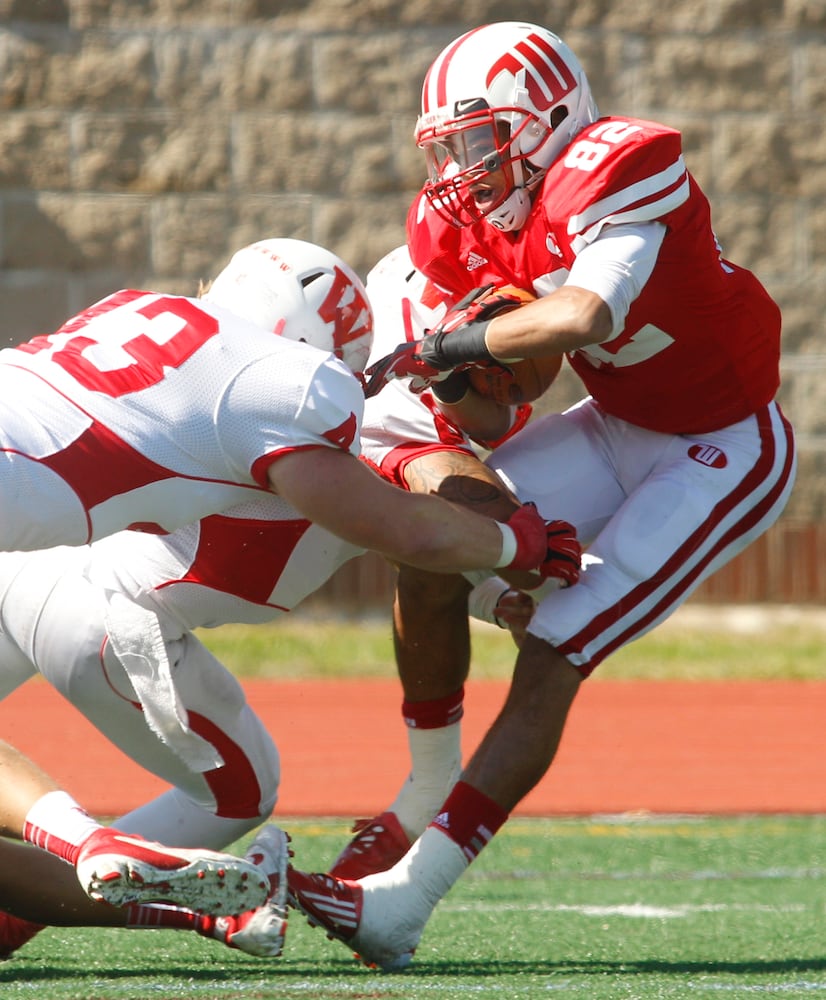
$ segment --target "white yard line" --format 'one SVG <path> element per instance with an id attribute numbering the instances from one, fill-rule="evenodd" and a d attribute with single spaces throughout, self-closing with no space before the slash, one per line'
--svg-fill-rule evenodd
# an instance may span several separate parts
<path id="1" fill-rule="evenodd" d="M 606 905 L 580 904 L 526 903 L 481 902 L 477 903 L 455 903 L 443 902 L 440 906 L 440 911 L 481 913 L 488 912 L 562 912 L 575 913 L 589 917 L 621 917 L 635 919 L 665 919 L 684 918 L 698 913 L 721 912 L 771 912 L 780 913 L 805 912 L 810 908 L 803 904 L 785 904 L 780 906 L 767 904 L 680 904 L 667 906 L 641 903 Z"/>

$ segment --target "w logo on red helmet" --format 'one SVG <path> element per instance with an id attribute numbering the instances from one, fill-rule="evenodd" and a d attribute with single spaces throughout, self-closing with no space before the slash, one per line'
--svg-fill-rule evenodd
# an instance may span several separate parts
<path id="1" fill-rule="evenodd" d="M 333 339 L 337 355 L 341 356 L 341 351 L 345 344 L 357 339 L 370 332 L 372 324 L 371 311 L 360 289 L 355 286 L 350 278 L 340 268 L 336 266 L 334 280 L 324 301 L 319 308 L 318 312 L 323 321 L 333 326 Z"/>
<path id="2" fill-rule="evenodd" d="M 507 72 L 517 79 L 521 72 L 525 72 L 525 87 L 534 106 L 540 111 L 545 111 L 560 101 L 577 86 L 577 80 L 561 55 L 541 35 L 534 33 L 524 38 L 492 65 L 486 80 L 488 87 L 501 72 Z"/>

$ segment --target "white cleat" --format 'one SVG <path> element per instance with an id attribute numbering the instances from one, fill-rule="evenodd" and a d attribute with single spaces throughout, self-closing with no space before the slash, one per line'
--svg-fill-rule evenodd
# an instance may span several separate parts
<path id="1" fill-rule="evenodd" d="M 282 954 L 287 927 L 287 869 L 289 862 L 289 839 L 286 833 L 273 825 L 268 825 L 260 830 L 246 854 L 246 859 L 253 863 L 268 875 L 271 893 L 263 906 L 239 916 L 221 917 L 216 918 L 213 936 L 228 946 L 259 957 L 275 958 Z"/>
<path id="2" fill-rule="evenodd" d="M 226 916 L 216 917 L 214 927 L 209 935 L 230 947 L 258 957 L 277 958 L 282 954 L 287 927 L 287 918 L 276 909 L 266 904 L 253 911 L 237 916 Z"/>
<path id="3" fill-rule="evenodd" d="M 76 866 L 78 878 L 85 892 L 94 900 L 121 907 L 135 903 L 164 903 L 207 914 L 239 914 L 255 909 L 265 902 L 271 889 L 267 873 L 249 860 L 204 849 L 173 848 L 109 828 L 101 828 L 89 837 L 81 847 Z"/>
<path id="4" fill-rule="evenodd" d="M 290 903 L 304 914 L 312 926 L 322 928 L 330 938 L 342 941 L 367 967 L 377 967 L 385 971 L 401 971 L 410 963 L 422 932 L 422 926 L 408 927 L 393 927 L 378 912 L 372 921 L 367 916 L 370 910 L 381 910 L 377 900 L 367 899 L 368 895 L 359 882 L 339 879 L 331 875 L 303 873 L 290 867 L 288 874 Z"/>

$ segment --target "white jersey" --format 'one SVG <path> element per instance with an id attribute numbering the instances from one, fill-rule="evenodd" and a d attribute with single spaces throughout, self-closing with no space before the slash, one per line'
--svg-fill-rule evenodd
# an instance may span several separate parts
<path id="1" fill-rule="evenodd" d="M 315 348 L 270 334 L 215 306 L 198 300 L 131 290 L 115 293 L 69 321 L 57 333 L 0 353 L 0 548 L 8 550 L 82 544 L 128 527 L 165 532 L 258 496 L 267 486 L 268 469 L 281 453 L 311 447 L 338 447 L 356 455 L 364 400 L 359 384 L 345 364 Z"/>
<path id="2" fill-rule="evenodd" d="M 90 581 L 104 590 L 120 592 L 135 602 L 158 613 L 162 620 L 173 620 L 183 629 L 218 626 L 229 623 L 263 624 L 295 608 L 303 599 L 320 588 L 341 565 L 364 551 L 304 518 L 282 499 L 270 493 L 161 537 L 132 532 L 120 532 L 91 545 L 85 572 Z"/>

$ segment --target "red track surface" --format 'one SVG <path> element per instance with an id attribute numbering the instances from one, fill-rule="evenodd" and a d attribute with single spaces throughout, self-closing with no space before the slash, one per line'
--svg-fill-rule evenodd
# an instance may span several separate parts
<path id="1" fill-rule="evenodd" d="M 516 812 L 525 816 L 638 811 L 690 813 L 791 812 L 826 813 L 826 682 L 711 683 L 590 681 L 584 685 L 573 709 L 560 753 L 550 772 Z M 400 693 L 396 681 L 250 682 L 245 684 L 251 703 L 265 721 L 281 749 L 283 782 L 277 813 L 281 815 L 370 816 L 389 804 L 406 770 L 407 750 L 400 714 Z M 0 705 L 0 734 L 50 772 L 93 813 L 112 817 L 126 811 L 167 787 L 119 753 L 43 681 L 30 681 Z M 463 733 L 466 752 L 472 749 L 502 703 L 506 686 L 498 682 L 472 682 L 468 685 Z"/>

